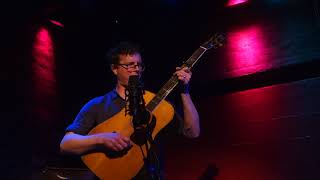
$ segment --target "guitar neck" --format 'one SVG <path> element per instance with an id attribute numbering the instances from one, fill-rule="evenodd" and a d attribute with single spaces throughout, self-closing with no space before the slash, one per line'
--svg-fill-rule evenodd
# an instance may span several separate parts
<path id="1" fill-rule="evenodd" d="M 158 92 L 152 100 L 147 104 L 146 109 L 150 111 L 151 113 L 157 107 L 159 103 L 169 95 L 172 90 L 176 87 L 178 83 L 178 79 L 176 75 L 173 75 Z M 182 68 L 187 67 L 190 69 L 194 66 L 197 61 L 198 63 L 199 58 L 204 54 L 207 49 L 201 46 L 192 54 L 192 56 L 186 61 L 185 61 L 181 67 Z"/>

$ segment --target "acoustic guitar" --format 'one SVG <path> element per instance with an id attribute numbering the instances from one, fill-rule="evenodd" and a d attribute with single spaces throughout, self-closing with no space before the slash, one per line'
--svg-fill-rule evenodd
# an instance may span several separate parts
<path id="1" fill-rule="evenodd" d="M 142 149 L 138 144 L 133 143 L 133 145 L 126 153 L 119 155 L 115 155 L 102 152 L 94 152 L 81 156 L 82 160 L 93 173 L 102 180 L 128 180 L 134 177 L 144 165 L 142 150 L 145 155 L 147 152 L 146 145 L 142 145 Z M 178 83 L 178 79 L 176 75 L 173 75 L 158 92 L 156 95 L 146 90 L 143 96 L 146 103 L 146 109 L 151 112 L 156 122 L 152 132 L 152 137 L 155 138 L 158 133 L 173 119 L 174 113 L 174 109 L 165 99 L 170 92 L 175 88 Z M 126 114 L 124 107 L 120 112 L 110 118 L 97 126 L 89 132 L 90 135 L 105 132 L 117 132 L 125 136 L 129 137 L 134 133 L 134 129 L 132 121 L 132 116 Z M 191 69 L 203 54 L 208 50 L 212 48 L 217 48 L 223 45 L 224 40 L 224 36 L 220 34 L 216 34 L 198 48 L 187 61 L 184 62 L 181 68 L 187 67 Z"/>

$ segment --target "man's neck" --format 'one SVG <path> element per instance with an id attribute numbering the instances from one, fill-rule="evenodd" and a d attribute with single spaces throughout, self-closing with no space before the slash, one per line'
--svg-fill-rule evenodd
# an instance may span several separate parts
<path id="1" fill-rule="evenodd" d="M 117 92 L 121 98 L 125 99 L 125 88 L 122 84 L 118 83 L 117 82 L 116 89 Z"/>

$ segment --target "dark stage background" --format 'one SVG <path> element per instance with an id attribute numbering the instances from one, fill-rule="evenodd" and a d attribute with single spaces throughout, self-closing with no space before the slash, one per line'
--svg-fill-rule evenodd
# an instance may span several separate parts
<path id="1" fill-rule="evenodd" d="M 191 179 L 208 178 L 215 175 L 217 180 L 309 180 L 320 179 L 319 132 L 320 102 L 320 44 L 320 0 L 260 0 L 236 1 L 229 0 L 207 1 L 175 0 L 133 1 L 120 0 L 116 1 L 83 0 L 59 1 L 45 1 L 7 2 L 2 6 L 1 55 L 2 104 L 3 122 L 7 122 L 5 130 L 3 154 L 9 161 L 4 164 L 6 174 L 13 179 L 28 179 L 46 165 L 58 166 L 63 164 L 59 152 L 59 143 L 64 134 L 64 129 L 73 119 L 82 106 L 91 98 L 102 95 L 113 88 L 114 79 L 104 59 L 105 51 L 120 41 L 127 40 L 134 41 L 142 45 L 144 60 L 147 66 L 143 79 L 147 88 L 155 92 L 164 84 L 178 66 L 185 60 L 205 41 L 217 31 L 226 35 L 226 44 L 221 48 L 209 50 L 195 67 L 191 84 L 191 93 L 200 114 L 202 132 L 198 139 L 189 140 L 179 137 L 171 138 L 166 144 L 166 179 Z"/>

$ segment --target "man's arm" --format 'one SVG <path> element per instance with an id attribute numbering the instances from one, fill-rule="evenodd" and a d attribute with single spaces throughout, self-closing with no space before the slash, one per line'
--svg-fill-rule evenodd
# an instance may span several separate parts
<path id="1" fill-rule="evenodd" d="M 192 75 L 192 72 L 187 68 L 186 67 L 181 69 L 180 67 L 177 67 L 175 73 L 181 82 L 187 89 L 181 92 L 182 103 L 183 107 L 183 112 L 184 116 L 183 121 L 183 134 L 187 137 L 191 138 L 195 138 L 199 136 L 200 134 L 199 116 L 196 108 L 195 107 L 187 88 Z"/>
<path id="2" fill-rule="evenodd" d="M 183 107 L 183 112 L 184 116 L 183 123 L 183 134 L 187 137 L 191 138 L 195 138 L 199 136 L 200 134 L 199 116 L 197 111 L 191 98 L 189 93 L 182 93 L 181 95 Z"/>
<path id="3" fill-rule="evenodd" d="M 118 133 L 102 133 L 91 135 L 81 135 L 71 132 L 67 132 L 69 133 L 66 133 L 60 144 L 60 149 L 62 153 L 68 153 L 75 154 L 79 155 L 89 151 L 92 150 L 96 149 L 100 147 L 104 147 L 107 149 L 115 151 L 120 151 L 131 146 L 131 143 L 129 138 L 123 136 Z"/>

